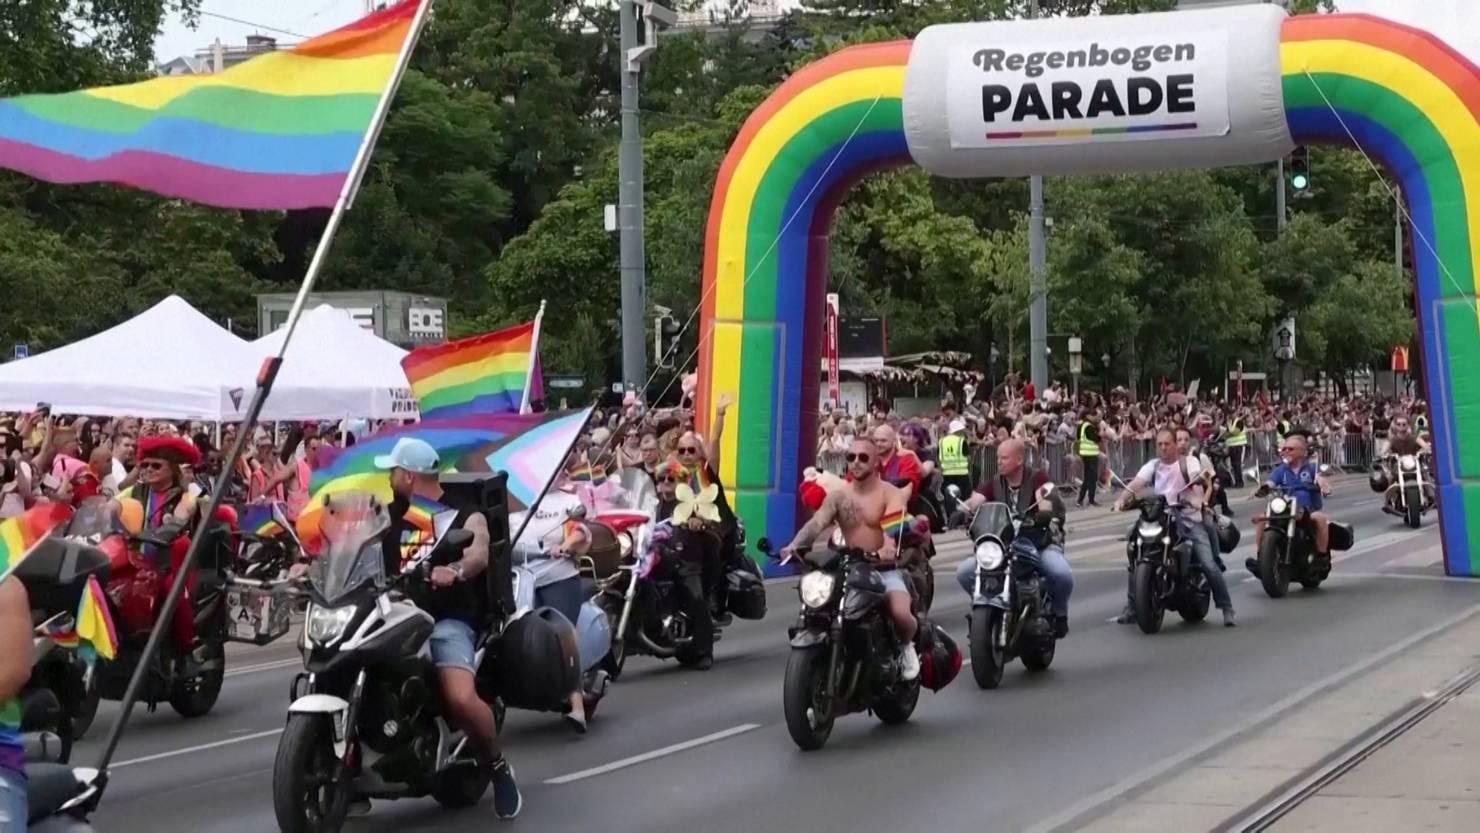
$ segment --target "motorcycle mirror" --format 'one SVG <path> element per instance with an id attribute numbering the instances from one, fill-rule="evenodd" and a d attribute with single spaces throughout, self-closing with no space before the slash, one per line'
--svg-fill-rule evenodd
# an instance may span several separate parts
<path id="1" fill-rule="evenodd" d="M 1324 475 L 1330 472 L 1331 468 L 1329 464 L 1321 464 L 1318 469 L 1321 474 Z"/>
<path id="2" fill-rule="evenodd" d="M 1257 467 L 1250 467 L 1244 470 L 1244 476 L 1246 480 L 1259 481 L 1259 472 Z"/>
<path id="3" fill-rule="evenodd" d="M 959 486 L 953 484 L 947 487 L 947 494 L 954 500 L 959 500 L 961 493 Z"/>
<path id="4" fill-rule="evenodd" d="M 1038 498 L 1039 500 L 1047 499 L 1053 495 L 1056 489 L 1055 483 L 1050 482 L 1045 484 L 1039 489 Z"/>
<path id="5" fill-rule="evenodd" d="M 119 519 L 125 530 L 131 536 L 136 536 L 142 531 L 144 524 L 144 507 L 137 499 L 126 497 L 119 499 L 120 508 Z"/>

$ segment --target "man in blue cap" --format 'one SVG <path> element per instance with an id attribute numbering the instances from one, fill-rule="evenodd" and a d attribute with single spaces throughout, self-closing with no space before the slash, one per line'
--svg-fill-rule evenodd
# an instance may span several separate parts
<path id="1" fill-rule="evenodd" d="M 405 514 L 414 496 L 446 505 L 457 514 L 449 529 L 465 528 L 474 538 L 457 561 L 434 566 L 429 575 L 433 590 L 424 600 L 423 608 L 437 620 L 429 643 L 446 708 L 454 723 L 476 744 L 480 762 L 490 773 L 497 816 L 508 820 L 518 815 L 522 802 L 512 768 L 503 755 L 498 742 L 496 724 L 490 706 L 477 696 L 474 663 L 482 604 L 472 581 L 482 574 L 489 562 L 489 534 L 486 521 L 478 506 L 461 504 L 444 493 L 438 476 L 441 469 L 438 453 L 429 443 L 411 436 L 399 439 L 389 454 L 375 457 L 376 468 L 387 471 L 395 498 L 390 507 L 393 527 L 385 538 L 387 564 L 399 569 L 401 558 L 401 532 Z"/>

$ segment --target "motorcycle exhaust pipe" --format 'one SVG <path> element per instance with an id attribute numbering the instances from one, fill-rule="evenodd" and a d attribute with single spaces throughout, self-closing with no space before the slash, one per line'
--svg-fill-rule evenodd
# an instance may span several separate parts
<path id="1" fill-rule="evenodd" d="M 63 745 L 61 739 L 57 734 L 48 731 L 28 732 L 23 735 L 24 761 L 38 763 L 62 763 L 61 758 Z"/>
<path id="2" fill-rule="evenodd" d="M 652 641 L 650 637 L 640 627 L 634 634 L 645 651 L 651 655 L 661 659 L 668 659 L 673 658 L 676 654 L 676 649 L 668 648 L 659 645 Z"/>

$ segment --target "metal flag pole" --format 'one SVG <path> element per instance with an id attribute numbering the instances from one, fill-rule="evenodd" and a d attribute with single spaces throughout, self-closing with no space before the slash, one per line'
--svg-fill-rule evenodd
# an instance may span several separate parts
<path id="1" fill-rule="evenodd" d="M 193 532 L 189 546 L 127 686 L 117 718 L 111 728 L 98 763 L 98 799 L 106 786 L 109 766 L 128 723 L 145 678 L 183 594 L 188 575 L 198 558 L 206 527 L 213 522 L 236 465 L 244 450 L 282 364 L 309 295 L 323 266 L 334 238 L 366 168 L 374 145 L 432 4 L 432 0 L 421 0 L 406 40 L 401 49 L 392 76 L 374 112 L 370 127 L 359 148 L 288 316 L 284 337 L 278 354 L 265 360 L 258 374 L 256 388 L 231 451 L 213 485 L 210 499 Z"/>
<path id="2" fill-rule="evenodd" d="M 530 413 L 532 387 L 535 370 L 539 363 L 538 352 L 542 321 L 546 308 L 546 301 L 542 299 L 540 306 L 534 321 L 526 380 L 521 400 L 520 413 L 525 414 Z"/>

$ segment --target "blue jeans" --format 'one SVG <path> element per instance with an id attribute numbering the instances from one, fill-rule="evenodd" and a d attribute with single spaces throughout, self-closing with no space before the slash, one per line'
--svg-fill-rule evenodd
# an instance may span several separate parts
<path id="1" fill-rule="evenodd" d="M 20 774 L 8 768 L 0 767 L 0 831 L 25 831 L 28 822 L 27 784 L 25 778 Z"/>
<path id="2" fill-rule="evenodd" d="M 1188 536 L 1192 543 L 1194 555 L 1210 586 L 1216 607 L 1221 610 L 1232 610 L 1232 603 L 1225 579 L 1214 558 L 1216 538 L 1211 538 L 1206 524 L 1199 522 L 1188 522 L 1184 525 L 1183 534 Z"/>
<path id="3" fill-rule="evenodd" d="M 1073 590 L 1073 579 L 1071 567 L 1061 547 L 1057 545 L 1051 545 L 1040 550 L 1039 572 L 1046 583 L 1050 598 L 1050 614 L 1056 616 L 1067 616 L 1070 596 Z M 974 592 L 977 563 L 974 557 L 970 557 L 958 566 L 956 573 L 956 580 L 969 595 Z"/>

